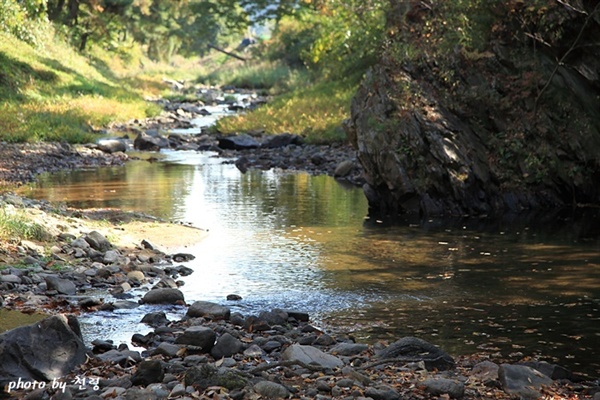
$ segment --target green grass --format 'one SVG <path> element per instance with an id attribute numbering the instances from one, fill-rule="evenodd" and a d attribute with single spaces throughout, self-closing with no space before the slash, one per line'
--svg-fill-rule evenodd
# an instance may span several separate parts
<path id="1" fill-rule="evenodd" d="M 357 82 L 354 78 L 343 81 L 322 82 L 298 88 L 278 97 L 270 103 L 247 114 L 222 119 L 217 122 L 217 129 L 221 132 L 227 134 L 262 129 L 269 134 L 276 134 L 286 132 L 303 135 L 308 142 L 318 144 L 345 141 L 346 137 L 342 129 L 342 122 L 349 117 L 350 104 L 357 87 Z"/>
<path id="2" fill-rule="evenodd" d="M 0 239 L 7 240 L 20 240 L 24 239 L 29 240 L 37 240 L 41 241 L 47 239 L 49 235 L 42 225 L 32 222 L 23 212 L 9 212 L 4 208 L 0 210 Z"/>
<path id="3" fill-rule="evenodd" d="M 159 75 L 146 74 L 139 66 L 126 64 L 122 59 L 99 52 L 96 57 L 84 57 L 65 44 L 54 38 L 48 38 L 44 46 L 34 47 L 0 31 L 0 141 L 12 142 L 65 141 L 71 143 L 81 143 L 94 141 L 94 129 L 106 126 L 110 122 L 129 120 L 159 114 L 160 108 L 144 101 L 144 94 L 159 95 L 166 87 Z"/>
<path id="4" fill-rule="evenodd" d="M 206 85 L 215 85 L 219 86 L 230 85 L 239 88 L 256 90 L 275 95 L 287 92 L 311 80 L 311 78 L 308 71 L 303 69 L 294 69 L 283 63 L 270 61 L 258 61 L 252 60 L 247 62 L 235 61 L 224 62 L 223 64 L 212 63 L 206 66 L 206 70 L 200 74 L 196 81 Z"/>

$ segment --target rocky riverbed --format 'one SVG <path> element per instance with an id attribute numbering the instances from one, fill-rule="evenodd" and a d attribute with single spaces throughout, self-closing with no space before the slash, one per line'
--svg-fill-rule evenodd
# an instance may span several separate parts
<path id="1" fill-rule="evenodd" d="M 309 399 L 399 399 L 495 398 L 600 399 L 598 381 L 548 363 L 524 359 L 522 363 L 508 363 L 494 354 L 479 354 L 457 358 L 416 337 L 402 337 L 395 341 L 371 344 L 357 343 L 348 332 L 324 331 L 302 310 L 272 308 L 252 316 L 233 313 L 223 305 L 200 301 L 189 304 L 180 290 L 183 276 L 196 272 L 180 264 L 194 255 L 169 252 L 175 244 L 180 247 L 202 239 L 206 232 L 199 228 L 164 222 L 150 216 L 110 210 L 74 210 L 5 193 L 0 196 L 0 205 L 5 216 L 25 215 L 38 232 L 36 240 L 11 239 L 0 242 L 0 307 L 29 313 L 44 312 L 49 316 L 37 323 L 0 334 L 0 380 L 5 398 L 52 399 L 164 399 L 259 399 L 282 398 Z M 227 138 L 208 132 L 195 135 L 169 134 L 164 127 L 186 126 L 192 116 L 190 104 L 165 105 L 166 113 L 158 119 L 135 122 L 109 130 L 117 138 L 86 146 L 49 145 L 3 145 L 0 149 L 0 177 L 5 185 L 29 181 L 41 172 L 125 163 L 129 148 L 153 150 L 164 148 L 196 151 L 209 150 L 235 164 L 242 173 L 249 168 L 303 169 L 316 173 L 327 173 L 360 185 L 360 170 L 350 148 L 343 145 L 317 146 L 304 144 L 301 137 L 284 133 L 272 137 L 256 133 Z M 152 331 L 132 335 L 133 346 L 115 345 L 108 337 L 86 345 L 77 316 L 96 309 L 115 314 L 120 309 L 151 303 L 157 308 L 142 319 Z M 183 319 L 168 319 L 167 309 L 180 308 Z M 243 300 L 233 292 L 222 302 Z"/>
<path id="2" fill-rule="evenodd" d="M 198 301 L 188 304 L 180 289 L 181 277 L 196 272 L 178 263 L 194 258 L 189 254 L 164 252 L 147 239 L 136 238 L 138 244 L 116 245 L 106 237 L 117 239 L 115 227 L 95 225 L 91 216 L 81 211 L 54 209 L 46 203 L 5 195 L 0 198 L 4 209 L 19 210 L 38 215 L 39 221 L 49 221 L 47 241 L 40 243 L 25 241 L 4 244 L 0 270 L 1 307 L 28 312 L 44 312 L 51 316 L 35 324 L 11 330 L 0 335 L 0 381 L 8 398 L 49 399 L 103 399 L 110 398 L 133 399 L 263 399 L 284 398 L 307 399 L 390 399 L 498 398 L 598 399 L 598 384 L 559 366 L 533 360 L 510 364 L 491 355 L 479 354 L 468 357 L 455 357 L 416 337 L 403 337 L 391 343 L 383 342 L 372 344 L 356 343 L 350 334 L 320 329 L 303 310 L 269 309 L 254 315 L 241 315 L 220 304 Z M 141 304 L 154 304 L 159 309 L 145 315 L 142 321 L 153 329 L 149 332 L 132 334 L 134 348 L 113 344 L 109 337 L 86 346 L 77 319 L 81 313 L 97 310 L 112 312 L 125 307 L 137 307 Z M 117 227 L 134 239 L 125 223 L 150 217 L 117 213 L 111 219 L 121 221 Z M 185 317 L 169 321 L 165 310 L 180 307 Z M 244 301 L 233 293 L 224 301 Z M 198 230 L 187 226 L 169 226 L 173 229 Z M 131 296 L 133 287 L 144 294 Z M 115 300 L 107 301 L 109 292 Z M 203 237 L 199 230 L 197 240 Z"/>

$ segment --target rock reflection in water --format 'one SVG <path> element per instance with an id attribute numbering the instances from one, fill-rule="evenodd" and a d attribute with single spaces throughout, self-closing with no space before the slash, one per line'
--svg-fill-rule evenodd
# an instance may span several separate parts
<path id="1" fill-rule="evenodd" d="M 519 217 L 511 220 L 402 221 L 389 225 L 363 221 L 368 206 L 360 189 L 343 187 L 330 178 L 297 173 L 250 171 L 245 174 L 208 153 L 165 153 L 166 162 L 132 164 L 106 172 L 94 171 L 47 178 L 30 195 L 81 207 L 119 207 L 192 223 L 209 231 L 209 236 L 197 246 L 184 249 L 197 257 L 186 265 L 195 270 L 182 288 L 188 303 L 199 300 L 220 302 L 246 314 L 276 307 L 298 308 L 309 312 L 318 324 L 348 328 L 361 340 L 393 339 L 405 335 L 421 336 L 456 354 L 475 351 L 500 352 L 505 356 L 549 356 L 549 360 L 600 375 L 598 340 L 600 336 L 600 227 L 598 214 L 581 216 L 565 214 Z M 244 298 L 238 302 L 225 301 L 226 295 L 236 293 Z"/>

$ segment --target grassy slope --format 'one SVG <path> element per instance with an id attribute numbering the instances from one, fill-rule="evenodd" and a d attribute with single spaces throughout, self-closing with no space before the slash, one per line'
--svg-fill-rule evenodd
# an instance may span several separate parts
<path id="1" fill-rule="evenodd" d="M 315 79 L 308 70 L 293 69 L 282 63 L 267 61 L 252 60 L 244 64 L 237 62 L 226 62 L 199 76 L 198 81 L 209 84 L 229 85 L 256 89 L 275 98 L 266 105 L 246 114 L 222 119 L 217 122 L 217 129 L 221 132 L 227 134 L 261 130 L 268 134 L 276 134 L 286 132 L 303 135 L 310 143 L 324 143 L 346 141 L 346 136 L 342 128 L 343 121 L 349 117 L 351 100 L 358 86 L 360 76 L 354 76 L 344 79 L 333 80 Z"/>
<path id="2" fill-rule="evenodd" d="M 117 60 L 105 61 L 83 57 L 64 44 L 51 39 L 41 48 L 34 48 L 4 33 L 0 33 L 0 140 L 9 142 L 50 141 L 85 142 L 91 140 L 93 128 L 104 126 L 110 122 L 143 117 L 159 111 L 143 100 L 143 93 L 157 93 L 161 90 L 159 79 L 148 77 L 127 78 L 125 72 L 132 72 L 132 67 L 125 71 Z M 113 71 L 120 68 L 123 74 L 118 75 Z"/>
<path id="3" fill-rule="evenodd" d="M 350 101 L 357 85 L 357 79 L 314 83 L 307 71 L 293 70 L 277 62 L 251 61 L 243 65 L 213 56 L 202 61 L 177 59 L 170 66 L 155 65 L 139 56 L 134 55 L 127 61 L 99 52 L 91 56 L 84 57 L 56 38 L 49 38 L 43 46 L 36 48 L 0 32 L 0 141 L 13 142 L 62 141 L 77 143 L 94 141 L 93 131 L 113 122 L 145 117 L 159 112 L 158 108 L 144 101 L 144 95 L 164 95 L 165 88 L 161 80 L 163 74 L 191 80 L 200 76 L 201 83 L 253 88 L 277 96 L 269 105 L 240 117 L 219 122 L 218 129 L 227 134 L 259 129 L 263 129 L 268 133 L 290 132 L 304 135 L 309 142 L 318 143 L 346 140 L 340 124 L 348 117 Z"/>

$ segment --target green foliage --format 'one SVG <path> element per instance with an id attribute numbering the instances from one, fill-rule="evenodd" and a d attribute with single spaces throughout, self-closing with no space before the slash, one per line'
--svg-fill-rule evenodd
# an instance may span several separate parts
<path id="1" fill-rule="evenodd" d="M 0 211 L 0 238 L 4 240 L 19 240 L 23 239 L 32 240 L 43 240 L 48 239 L 49 235 L 43 226 L 35 222 L 33 222 L 23 213 L 12 210 L 8 210 L 4 206 Z"/>
<path id="2" fill-rule="evenodd" d="M 44 36 L 52 33 L 52 28 L 47 22 L 44 12 L 45 10 L 45 0 L 28 0 L 24 1 L 10 0 L 0 0 L 0 32 L 8 33 L 13 35 L 17 38 L 33 45 L 37 45 L 41 43 Z"/>
<path id="3" fill-rule="evenodd" d="M 279 94 L 290 90 L 300 85 L 306 85 L 310 80 L 307 70 L 301 69 L 295 69 L 281 62 L 272 62 L 268 61 L 256 62 L 238 63 L 225 64 L 218 68 L 206 74 L 201 75 L 197 80 L 198 82 L 209 85 L 231 85 L 240 88 L 256 89 L 263 90 L 271 94 Z"/>
<path id="4" fill-rule="evenodd" d="M 79 56 L 71 48 L 48 39 L 44 44 L 44 49 L 35 48 L 4 33 L 0 33 L 0 133 L 0 141 L 15 142 L 54 141 L 66 141 L 72 143 L 90 142 L 96 139 L 91 130 L 115 121 L 121 121 L 158 114 L 157 106 L 151 106 L 143 99 L 141 91 L 132 87 L 146 89 L 151 79 L 141 77 L 124 79 L 115 77 L 116 70 L 108 71 L 107 66 L 104 62 L 97 62 L 96 68 L 92 67 L 86 58 Z M 115 59 L 109 61 L 115 68 L 118 64 Z"/>
<path id="5" fill-rule="evenodd" d="M 325 0 L 318 7 L 297 12 L 293 17 L 284 17 L 279 22 L 273 34 L 273 42 L 270 57 L 283 60 L 295 67 L 304 66 L 314 71 L 323 77 L 340 78 L 352 73 L 363 71 L 375 62 L 384 36 L 385 16 L 388 2 L 379 0 L 360 1 L 356 0 Z"/>
<path id="6" fill-rule="evenodd" d="M 258 129 L 264 129 L 266 133 L 273 134 L 289 132 L 303 135 L 309 143 L 327 143 L 345 140 L 345 134 L 342 129 L 342 121 L 347 118 L 351 99 L 357 87 L 356 80 L 348 79 L 317 83 L 312 85 L 297 88 L 290 92 L 280 96 L 270 103 L 248 114 L 221 119 L 217 124 L 217 130 L 226 133 L 234 133 Z"/>
<path id="7" fill-rule="evenodd" d="M 34 85 L 38 82 L 44 84 L 54 83 L 58 78 L 57 74 L 50 70 L 46 69 L 38 69 L 34 68 L 29 64 L 15 59 L 1 51 L 0 52 L 0 98 L 9 98 L 20 97 L 24 89 L 28 86 Z"/>

